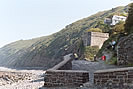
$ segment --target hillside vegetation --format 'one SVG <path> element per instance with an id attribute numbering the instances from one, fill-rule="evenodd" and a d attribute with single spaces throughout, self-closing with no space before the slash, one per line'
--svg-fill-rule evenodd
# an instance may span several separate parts
<path id="1" fill-rule="evenodd" d="M 108 25 L 104 24 L 103 22 L 106 17 L 108 17 L 113 14 L 118 13 L 122 13 L 125 11 L 127 11 L 127 5 L 126 7 L 122 7 L 112 8 L 111 10 L 99 12 L 98 13 L 86 18 L 82 19 L 71 24 L 66 26 L 65 28 L 58 32 L 49 36 L 46 36 L 38 38 L 27 40 L 23 40 L 17 41 L 7 45 L 0 49 L 0 66 L 17 67 L 44 67 L 45 69 L 49 68 L 53 66 L 62 60 L 62 56 L 63 56 L 69 53 L 73 53 L 75 52 L 80 56 L 82 56 L 83 51 L 82 49 L 82 45 L 81 38 L 82 36 L 88 29 L 93 28 L 97 28 L 102 29 L 102 32 L 109 32 L 109 30 Z"/>
<path id="2" fill-rule="evenodd" d="M 107 63 L 112 64 L 117 64 L 118 59 L 116 58 L 118 58 L 117 54 L 118 56 L 118 51 L 117 47 L 120 47 L 116 45 L 119 44 L 122 40 L 126 39 L 127 41 L 126 37 L 128 37 L 128 36 L 133 34 L 133 21 L 132 23 L 133 19 L 133 3 L 132 3 L 128 5 L 129 7 L 128 12 L 128 16 L 125 22 L 120 22 L 114 26 L 113 26 L 111 30 L 112 30 L 112 31 L 108 40 L 105 41 L 102 47 L 97 54 L 97 57 L 100 57 L 108 53 L 108 56 L 110 52 L 112 55 L 112 56 L 107 62 Z M 115 49 L 110 48 L 112 49 L 110 49 L 106 48 L 109 46 L 109 42 L 113 41 L 112 40 L 116 41 L 116 44 Z M 129 64 L 128 62 L 126 66 L 133 66 L 131 62 Z M 129 43 L 128 41 L 128 46 L 133 46 Z M 132 52 L 131 50 L 130 54 Z"/>

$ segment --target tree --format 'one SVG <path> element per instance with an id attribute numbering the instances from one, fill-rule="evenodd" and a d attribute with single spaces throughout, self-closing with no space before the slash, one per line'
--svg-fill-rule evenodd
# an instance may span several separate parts
<path id="1" fill-rule="evenodd" d="M 133 33 L 133 3 L 132 3 L 128 6 L 131 6 L 129 8 L 128 15 L 125 25 L 125 32 L 129 33 L 127 34 Z"/>

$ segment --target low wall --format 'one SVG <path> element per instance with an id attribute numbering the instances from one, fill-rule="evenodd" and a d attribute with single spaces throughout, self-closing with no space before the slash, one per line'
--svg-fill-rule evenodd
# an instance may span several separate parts
<path id="1" fill-rule="evenodd" d="M 79 86 L 83 84 L 84 83 L 88 82 L 89 80 L 89 76 L 88 72 L 84 71 L 80 71 L 66 70 L 48 70 L 46 75 L 47 77 L 46 79 L 45 77 L 45 82 L 44 86 L 50 87 L 55 86 Z"/>
<path id="2" fill-rule="evenodd" d="M 121 68 L 115 69 L 101 70 L 95 72 L 94 75 L 94 84 L 102 86 L 107 86 L 110 87 L 108 86 L 114 87 L 118 87 L 122 86 L 120 87 L 128 86 L 132 86 L 133 84 L 133 67 L 128 67 L 130 68 Z"/>
<path id="3" fill-rule="evenodd" d="M 72 70 L 72 59 L 70 58 L 68 59 L 64 59 L 63 61 L 56 65 L 52 68 L 49 70 Z"/>
<path id="4" fill-rule="evenodd" d="M 65 57 L 64 56 L 64 60 L 52 68 L 46 71 L 44 81 L 45 81 L 44 86 L 47 87 L 62 86 L 79 86 L 83 84 L 84 83 L 88 82 L 89 80 L 89 72 L 87 71 L 77 71 L 71 70 L 72 68 L 72 58 L 71 60 L 70 55 L 69 55 Z"/>

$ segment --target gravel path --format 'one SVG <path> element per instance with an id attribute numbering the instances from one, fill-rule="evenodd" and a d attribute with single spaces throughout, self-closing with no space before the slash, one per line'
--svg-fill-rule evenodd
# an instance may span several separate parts
<path id="1" fill-rule="evenodd" d="M 76 60 L 72 62 L 73 68 L 73 70 L 84 70 L 88 71 L 90 76 L 89 77 L 89 82 L 83 85 L 83 87 L 77 88 L 74 89 L 108 89 L 105 87 L 94 86 L 94 72 L 98 70 L 110 69 L 121 68 L 123 67 L 117 67 L 119 66 L 105 64 L 105 62 L 100 60 L 97 62 L 91 62 L 83 60 Z"/>
<path id="2" fill-rule="evenodd" d="M 94 72 L 98 70 L 110 69 L 117 68 L 118 68 L 118 66 L 105 64 L 103 61 L 95 62 L 91 62 L 83 60 L 76 60 L 72 62 L 73 68 L 73 70 L 84 70 L 89 71 L 90 74 L 89 79 L 90 83 L 91 83 L 95 82 L 93 81 L 94 79 Z"/>

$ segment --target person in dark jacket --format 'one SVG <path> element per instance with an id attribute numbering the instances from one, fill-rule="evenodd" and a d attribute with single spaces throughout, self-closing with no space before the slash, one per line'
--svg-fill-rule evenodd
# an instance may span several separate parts
<path id="1" fill-rule="evenodd" d="M 75 60 L 78 60 L 78 56 L 75 52 L 74 55 Z"/>

